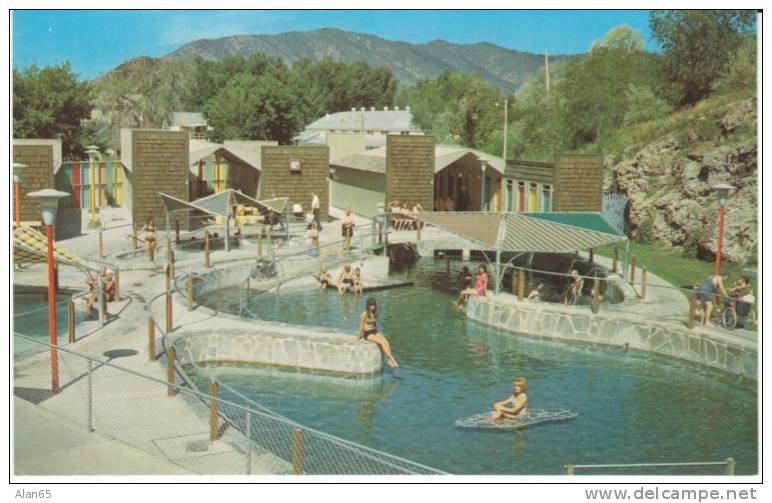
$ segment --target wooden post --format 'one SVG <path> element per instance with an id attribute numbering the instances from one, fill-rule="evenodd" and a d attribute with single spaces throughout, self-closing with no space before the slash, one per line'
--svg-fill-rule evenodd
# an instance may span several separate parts
<path id="1" fill-rule="evenodd" d="M 178 244 L 180 243 L 180 224 L 179 219 L 175 219 L 175 243 Z"/>
<path id="2" fill-rule="evenodd" d="M 262 245 L 262 229 L 261 229 L 257 236 L 257 259 L 258 261 L 262 259 L 263 254 Z"/>
<path id="3" fill-rule="evenodd" d="M 171 281 L 170 266 L 168 263 L 165 269 L 165 290 L 167 294 L 171 291 Z"/>
<path id="4" fill-rule="evenodd" d="M 205 232 L 205 239 L 204 260 L 204 264 L 206 268 L 210 267 L 209 245 L 209 234 L 207 229 Z"/>
<path id="5" fill-rule="evenodd" d="M 304 443 L 303 430 L 298 428 L 294 430 L 293 435 L 293 473 L 297 475 L 303 474 L 304 450 Z"/>
<path id="6" fill-rule="evenodd" d="M 594 249 L 590 248 L 589 253 L 589 261 L 591 265 L 594 264 Z"/>
<path id="7" fill-rule="evenodd" d="M 187 305 L 188 311 L 193 311 L 193 278 L 192 273 L 189 273 L 187 280 Z"/>
<path id="8" fill-rule="evenodd" d="M 68 302 L 67 318 L 68 336 L 68 343 L 75 343 L 75 304 L 71 298 Z"/>
<path id="9" fill-rule="evenodd" d="M 517 293 L 517 284 L 516 275 L 513 269 L 511 277 L 511 283 L 512 295 L 516 295 Z"/>
<path id="10" fill-rule="evenodd" d="M 575 475 L 575 464 L 571 463 L 567 464 L 563 467 L 566 469 L 566 475 L 570 475 L 571 476 Z"/>
<path id="11" fill-rule="evenodd" d="M 269 259 L 270 261 L 271 251 L 272 230 L 272 227 L 269 226 L 267 233 L 267 241 L 266 241 L 268 256 L 269 254 Z"/>
<path id="12" fill-rule="evenodd" d="M 115 293 L 115 300 L 120 300 L 120 271 L 121 270 L 117 269 L 114 271 Z"/>
<path id="13" fill-rule="evenodd" d="M 612 272 L 617 273 L 618 267 L 618 248 L 614 245 L 613 252 Z"/>
<path id="14" fill-rule="evenodd" d="M 100 258 L 104 257 L 103 248 L 103 233 L 101 229 L 101 227 L 98 234 L 98 257 Z"/>
<path id="15" fill-rule="evenodd" d="M 173 322 L 172 317 L 173 319 L 172 297 L 171 293 L 167 293 L 165 297 L 166 303 L 166 335 L 172 332 L 173 326 Z"/>
<path id="16" fill-rule="evenodd" d="M 148 333 L 148 361 L 155 361 L 156 357 L 155 336 L 155 324 L 152 316 L 148 316 L 148 321 L 147 327 Z"/>
<path id="17" fill-rule="evenodd" d="M 689 302 L 689 314 L 687 326 L 690 329 L 694 328 L 695 321 L 694 320 L 696 312 L 696 301 L 697 287 L 695 286 L 690 297 Z"/>
<path id="18" fill-rule="evenodd" d="M 418 241 L 422 240 L 421 239 L 421 222 L 417 220 L 416 221 L 417 240 Z"/>
<path id="19" fill-rule="evenodd" d="M 731 476 L 735 475 L 735 468 L 736 464 L 735 460 L 731 457 L 726 458 L 725 475 Z"/>
<path id="20" fill-rule="evenodd" d="M 210 419 L 209 417 L 210 433 L 210 441 L 215 441 L 219 439 L 219 425 L 217 407 L 218 384 L 213 379 L 209 384 L 209 394 L 211 398 L 209 405 Z"/>
<path id="21" fill-rule="evenodd" d="M 632 256 L 631 260 L 630 269 L 630 285 L 634 285 L 635 280 L 636 266 L 636 257 Z"/>
<path id="22" fill-rule="evenodd" d="M 592 312 L 593 314 L 597 314 L 599 310 L 600 300 L 600 282 L 599 278 L 595 278 L 594 281 L 593 289 Z"/>
<path id="23" fill-rule="evenodd" d="M 175 371 L 174 366 L 174 362 L 176 358 L 176 351 L 174 347 L 170 345 L 166 350 L 167 362 L 167 381 L 168 385 L 167 390 L 167 396 L 173 396 L 177 394 L 176 386 L 175 388 L 174 384 L 175 379 L 174 374 Z"/>
<path id="24" fill-rule="evenodd" d="M 647 272 L 646 267 L 642 268 L 642 275 L 641 282 L 642 280 L 641 291 L 641 299 L 645 299 L 646 298 L 647 276 Z"/>
<path id="25" fill-rule="evenodd" d="M 137 234 L 137 230 L 135 226 L 132 226 L 132 236 L 133 250 L 136 250 L 137 246 L 138 237 Z"/>
<path id="26" fill-rule="evenodd" d="M 517 296 L 519 301 L 524 301 L 525 281 L 525 273 L 523 269 L 519 269 L 518 274 Z"/>
<path id="27" fill-rule="evenodd" d="M 351 241 L 351 228 L 350 226 L 346 229 L 345 250 L 346 252 L 350 251 Z"/>

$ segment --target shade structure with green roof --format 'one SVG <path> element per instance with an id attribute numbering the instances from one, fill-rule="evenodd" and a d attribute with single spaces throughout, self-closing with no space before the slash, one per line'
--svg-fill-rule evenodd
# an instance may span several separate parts
<path id="1" fill-rule="evenodd" d="M 406 214 L 412 218 L 437 227 L 465 239 L 480 245 L 482 249 L 496 252 L 496 274 L 498 279 L 500 264 L 500 256 L 502 252 L 524 253 L 567 253 L 579 250 L 586 250 L 627 240 L 626 236 L 613 228 L 600 213 L 524 213 L 502 212 L 493 213 L 477 212 L 422 212 Z M 497 294 L 499 281 L 495 283 Z"/>

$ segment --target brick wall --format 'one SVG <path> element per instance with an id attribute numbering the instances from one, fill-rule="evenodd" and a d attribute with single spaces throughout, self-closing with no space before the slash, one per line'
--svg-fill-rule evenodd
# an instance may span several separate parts
<path id="1" fill-rule="evenodd" d="M 265 199 L 276 197 L 289 197 L 291 206 L 298 203 L 302 206 L 304 213 L 310 213 L 312 197 L 311 193 L 315 191 L 320 199 L 320 213 L 323 218 L 327 218 L 329 201 L 328 188 L 329 160 L 329 148 L 325 146 L 264 146 L 261 150 L 260 198 Z M 290 173 L 290 161 L 300 161 L 302 169 L 299 173 Z"/>
<path id="2" fill-rule="evenodd" d="M 184 132 L 155 130 L 132 130 L 130 135 L 132 216 L 135 224 L 144 225 L 148 218 L 153 217 L 158 229 L 165 229 L 165 211 L 159 195 L 162 192 L 185 201 L 189 201 L 189 157 L 188 134 Z M 179 218 L 181 227 L 187 228 L 187 221 L 185 213 L 179 213 L 172 218 Z"/>
<path id="3" fill-rule="evenodd" d="M 555 190 L 553 211 L 590 211 L 597 212 L 601 211 L 602 195 L 602 185 L 603 155 L 595 155 L 565 154 L 558 156 L 555 168 Z"/>
<path id="4" fill-rule="evenodd" d="M 53 166 L 54 162 L 54 149 L 57 145 L 61 148 L 60 143 L 53 143 L 33 145 L 21 145 L 14 143 L 13 148 L 13 162 L 19 162 L 27 165 L 21 177 L 20 188 L 20 221 L 42 221 L 42 217 L 39 202 L 27 196 L 28 193 L 44 189 L 54 188 Z M 14 206 L 12 199 L 11 210 L 11 218 L 13 222 Z"/>
<path id="5" fill-rule="evenodd" d="M 412 208 L 416 203 L 420 203 L 427 212 L 433 208 L 434 196 L 434 189 L 433 185 L 435 157 L 434 146 L 435 140 L 433 136 L 423 135 L 387 135 L 386 187 L 386 202 L 397 201 L 405 203 Z"/>

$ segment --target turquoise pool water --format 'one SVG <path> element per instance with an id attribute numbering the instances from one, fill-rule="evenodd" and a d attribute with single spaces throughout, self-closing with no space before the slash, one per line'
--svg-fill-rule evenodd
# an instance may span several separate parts
<path id="1" fill-rule="evenodd" d="M 36 293 L 23 293 L 15 292 L 13 299 L 13 331 L 47 343 L 49 339 L 48 330 L 48 307 L 46 293 L 42 292 Z M 56 297 L 57 337 L 59 345 L 67 343 L 67 301 L 71 296 L 62 294 Z M 16 338 L 14 349 L 15 354 L 43 351 L 46 347 Z M 76 302 L 75 318 L 77 324 L 86 318 L 81 302 Z"/>
<path id="2" fill-rule="evenodd" d="M 757 472 L 757 417 L 756 386 L 690 365 L 611 349 L 533 339 L 491 329 L 465 319 L 463 314 L 452 309 L 452 292 L 456 291 L 455 280 L 445 276 L 445 262 L 423 259 L 414 267 L 395 274 L 415 279 L 415 286 L 377 292 L 380 329 L 390 341 L 401 367 L 374 380 L 342 380 L 253 368 L 207 367 L 225 385 L 302 424 L 455 474 L 559 474 L 567 464 L 715 461 L 731 456 L 737 461 L 737 473 L 748 474 Z M 315 291 L 256 295 L 250 308 L 263 319 L 340 328 L 354 333 L 366 297 Z M 541 425 L 519 433 L 455 429 L 454 420 L 488 410 L 493 402 L 505 399 L 516 375 L 528 377 L 530 408 L 565 408 L 579 413 L 573 421 Z M 236 290 L 221 290 L 201 300 L 226 311 L 238 312 Z M 721 474 L 722 467 L 672 470 L 606 471 L 611 474 Z M 227 387 L 220 390 L 227 397 Z"/>

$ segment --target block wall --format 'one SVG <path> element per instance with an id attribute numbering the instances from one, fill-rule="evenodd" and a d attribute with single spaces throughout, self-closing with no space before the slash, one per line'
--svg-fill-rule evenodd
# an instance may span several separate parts
<path id="1" fill-rule="evenodd" d="M 425 210 L 429 211 L 433 208 L 434 198 L 434 166 L 435 162 L 434 137 L 425 135 L 387 135 L 386 187 L 386 202 L 398 201 L 412 207 L 419 202 Z"/>
<path id="2" fill-rule="evenodd" d="M 329 159 L 329 148 L 325 146 L 262 146 L 261 153 L 260 198 L 265 199 L 276 197 L 288 197 L 290 206 L 297 204 L 301 205 L 305 214 L 311 213 L 312 192 L 316 192 L 320 200 L 320 216 L 325 219 L 328 215 L 329 198 L 328 189 Z M 298 172 L 290 172 L 290 165 L 291 161 L 299 161 L 302 169 Z"/>
<path id="3" fill-rule="evenodd" d="M 61 144 L 56 140 L 49 143 L 19 145 L 14 142 L 13 149 L 13 162 L 19 162 L 27 165 L 22 174 L 20 184 L 20 221 L 43 221 L 39 202 L 33 198 L 27 197 L 28 193 L 44 189 L 54 188 L 54 148 L 61 148 Z M 11 222 L 14 217 L 14 203 L 12 198 L 11 203 Z M 12 181 L 13 174 L 12 169 L 10 175 Z"/>
<path id="4" fill-rule="evenodd" d="M 555 166 L 555 190 L 553 204 L 553 211 L 569 212 L 574 211 L 601 212 L 602 199 L 603 171 L 603 155 L 596 155 L 565 154 L 558 156 Z"/>

